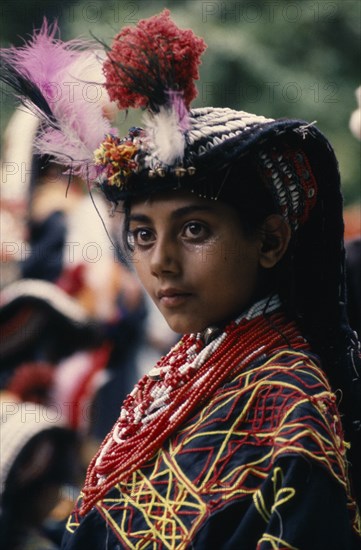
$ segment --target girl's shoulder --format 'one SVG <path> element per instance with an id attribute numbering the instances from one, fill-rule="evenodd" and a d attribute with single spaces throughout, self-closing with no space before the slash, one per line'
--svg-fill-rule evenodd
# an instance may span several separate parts
<path id="1" fill-rule="evenodd" d="M 238 374 L 232 382 L 243 387 L 249 386 L 254 387 L 258 385 L 262 386 L 266 384 L 273 386 L 281 386 L 300 392 L 304 392 L 309 395 L 314 395 L 320 392 L 331 391 L 330 384 L 326 375 L 322 368 L 319 357 L 311 352 L 303 350 L 284 349 L 275 352 L 269 356 L 265 356 L 252 364 L 246 369 Z"/>

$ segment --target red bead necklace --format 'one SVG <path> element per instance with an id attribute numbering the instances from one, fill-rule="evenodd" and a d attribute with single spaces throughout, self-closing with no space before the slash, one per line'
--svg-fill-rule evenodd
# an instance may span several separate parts
<path id="1" fill-rule="evenodd" d="M 228 380 L 243 370 L 253 361 L 281 349 L 308 349 L 308 344 L 300 334 L 294 322 L 287 321 L 283 313 L 279 312 L 280 303 L 278 297 L 260 301 L 244 314 L 230 324 L 209 343 L 205 344 L 201 334 L 186 335 L 170 352 L 157 363 L 156 367 L 141 379 L 125 400 L 118 420 L 102 444 L 89 466 L 83 491 L 83 503 L 80 511 L 83 516 L 117 483 L 126 481 L 134 471 L 151 459 L 167 438 L 178 429 L 191 414 L 204 403 Z"/>

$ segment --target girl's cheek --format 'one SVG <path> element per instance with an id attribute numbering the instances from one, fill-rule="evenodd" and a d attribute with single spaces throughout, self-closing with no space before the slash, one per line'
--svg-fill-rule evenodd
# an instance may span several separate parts
<path id="1" fill-rule="evenodd" d="M 142 273 L 144 270 L 146 263 L 142 257 L 142 254 L 136 251 L 134 251 L 131 256 L 131 257 L 130 261 L 136 272 L 138 274 Z"/>
<path id="2" fill-rule="evenodd" d="M 208 261 L 212 258 L 214 260 L 217 256 L 221 247 L 219 241 L 215 238 L 211 238 L 213 239 L 208 239 L 206 243 L 199 244 L 194 246 L 194 251 L 196 255 L 201 257 L 202 261 Z"/>

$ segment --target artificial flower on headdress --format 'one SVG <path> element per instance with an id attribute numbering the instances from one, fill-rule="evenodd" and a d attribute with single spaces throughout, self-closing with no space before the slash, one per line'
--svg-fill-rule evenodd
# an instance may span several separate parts
<path id="1" fill-rule="evenodd" d="M 119 186 L 122 178 L 127 178 L 133 170 L 137 168 L 137 163 L 134 158 L 138 150 L 137 146 L 130 139 L 121 139 L 118 137 L 108 133 L 98 149 L 94 153 L 95 164 L 102 167 L 103 175 L 105 175 L 108 184 Z"/>

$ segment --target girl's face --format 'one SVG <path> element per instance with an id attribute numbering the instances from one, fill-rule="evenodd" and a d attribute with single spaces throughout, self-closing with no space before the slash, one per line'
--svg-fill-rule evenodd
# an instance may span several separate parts
<path id="1" fill-rule="evenodd" d="M 234 209 L 225 203 L 199 198 L 189 192 L 176 192 L 172 191 L 133 203 L 130 211 L 128 240 L 134 250 L 133 255 L 134 266 L 143 285 L 173 330 L 179 333 L 199 332 L 210 326 L 230 319 L 252 304 L 258 290 L 259 256 L 262 245 L 260 236 L 246 237 Z"/>

